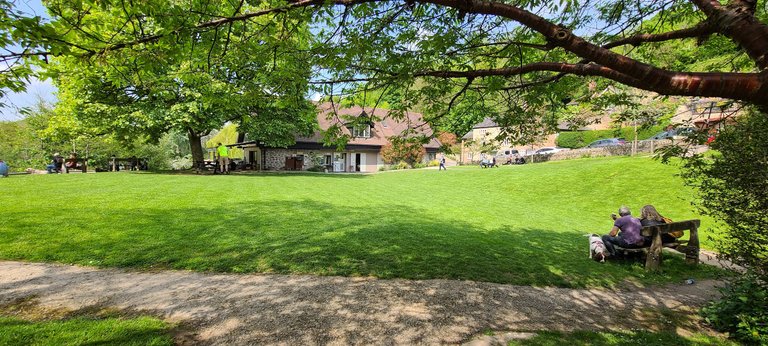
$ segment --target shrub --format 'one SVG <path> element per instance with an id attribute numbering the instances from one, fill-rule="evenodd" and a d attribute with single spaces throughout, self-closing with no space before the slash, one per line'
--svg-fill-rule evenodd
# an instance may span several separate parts
<path id="1" fill-rule="evenodd" d="M 441 145 L 440 149 L 443 153 L 450 154 L 460 153 L 460 146 L 456 135 L 452 133 L 447 132 L 443 132 L 436 136 Z"/>
<path id="2" fill-rule="evenodd" d="M 193 164 L 193 161 L 191 155 L 185 155 L 187 156 L 179 157 L 172 159 L 170 163 L 171 169 L 176 170 L 183 170 L 192 168 Z"/>
<path id="3" fill-rule="evenodd" d="M 433 160 L 429 161 L 426 165 L 429 167 L 432 167 L 439 166 L 439 161 L 437 160 Z"/>
<path id="4" fill-rule="evenodd" d="M 392 169 L 398 170 L 403 169 L 408 169 L 412 167 L 405 161 L 400 161 L 398 164 L 393 166 Z"/>
<path id="5" fill-rule="evenodd" d="M 720 153 L 705 155 L 695 155 L 685 162 L 683 173 L 686 183 L 698 189 L 698 201 L 694 204 L 701 213 L 720 221 L 716 225 L 722 236 L 715 244 L 722 257 L 747 269 L 747 274 L 733 279 L 721 300 L 703 310 L 704 315 L 718 329 L 730 332 L 733 337 L 748 343 L 768 343 L 768 235 L 768 216 L 765 212 L 768 206 L 768 160 L 768 116 L 754 111 L 738 118 L 738 123 L 723 129 L 711 146 Z"/>
<path id="6" fill-rule="evenodd" d="M 752 273 L 738 277 L 721 290 L 723 297 L 718 301 L 714 302 L 702 309 L 701 313 L 707 323 L 720 331 L 729 333 L 731 337 L 747 344 L 764 345 L 768 344 L 768 285 Z"/>
<path id="7" fill-rule="evenodd" d="M 411 138 L 389 137 L 390 142 L 382 147 L 381 152 L 382 158 L 385 163 L 392 164 L 396 162 L 405 162 L 409 164 L 413 164 L 417 162 L 421 162 L 426 152 L 419 138 Z"/>
<path id="8" fill-rule="evenodd" d="M 415 163 L 413 166 L 413 168 L 423 168 L 427 167 L 427 164 L 419 162 L 420 163 Z"/>

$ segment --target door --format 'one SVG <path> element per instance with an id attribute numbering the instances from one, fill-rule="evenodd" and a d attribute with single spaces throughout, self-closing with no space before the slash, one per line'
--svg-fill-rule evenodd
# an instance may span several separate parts
<path id="1" fill-rule="evenodd" d="M 360 172 L 361 170 L 361 165 L 362 157 L 361 153 L 356 153 L 355 156 L 355 170 L 356 172 Z"/>

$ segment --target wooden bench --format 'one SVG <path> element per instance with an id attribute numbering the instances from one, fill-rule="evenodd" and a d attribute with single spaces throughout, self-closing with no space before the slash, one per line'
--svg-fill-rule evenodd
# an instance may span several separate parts
<path id="1" fill-rule="evenodd" d="M 700 220 L 696 219 L 651 226 L 642 227 L 641 234 L 652 239 L 651 245 L 646 247 L 633 249 L 620 249 L 627 253 L 636 253 L 640 252 L 646 254 L 646 261 L 645 266 L 646 270 L 655 271 L 659 269 L 662 258 L 662 248 L 671 248 L 686 255 L 686 263 L 694 265 L 697 265 L 699 261 L 699 248 L 698 229 L 700 225 Z M 671 243 L 662 243 L 662 234 L 667 234 L 678 231 L 688 231 L 688 239 L 677 238 L 675 242 Z"/>
<path id="2" fill-rule="evenodd" d="M 64 160 L 62 167 L 66 173 L 70 173 L 70 170 L 78 170 L 83 173 L 87 173 L 87 158 L 68 158 Z"/>

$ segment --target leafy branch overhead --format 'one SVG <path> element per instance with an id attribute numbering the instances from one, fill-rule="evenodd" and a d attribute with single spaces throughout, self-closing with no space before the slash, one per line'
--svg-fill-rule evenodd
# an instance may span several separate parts
<path id="1" fill-rule="evenodd" d="M 486 109 L 490 115 L 515 114 L 512 125 L 536 121 L 551 122 L 547 114 L 563 104 L 564 95 L 586 91 L 582 78 L 595 78 L 666 95 L 722 97 L 766 107 L 768 103 L 768 30 L 766 8 L 754 0 L 731 0 L 724 4 L 707 0 L 595 1 L 542 1 L 418 0 L 396 1 L 362 0 L 312 0 L 259 2 L 223 1 L 218 4 L 196 1 L 182 3 L 156 0 L 140 2 L 110 1 L 47 1 L 53 19 L 49 23 L 24 17 L 14 10 L 14 1 L 0 0 L 9 33 L 3 36 L 4 43 L 17 42 L 21 48 L 4 53 L 1 59 L 15 67 L 15 61 L 42 62 L 53 56 L 72 56 L 93 64 L 130 52 L 149 51 L 160 57 L 182 46 L 199 44 L 202 36 L 222 37 L 222 52 L 249 41 L 262 50 L 244 59 L 273 59 L 272 69 L 291 54 L 303 54 L 306 65 L 314 68 L 309 81 L 327 94 L 346 95 L 362 91 L 384 90 L 396 96 L 387 101 L 392 108 L 405 109 L 420 107 L 431 122 L 458 109 Z M 687 51 L 689 62 L 676 64 L 667 57 L 680 53 L 661 54 L 672 41 L 678 47 L 696 46 Z M 31 71 L 3 70 L 3 87 L 19 88 L 18 81 Z M 306 35 L 307 45 L 290 51 L 280 47 L 297 35 Z M 233 38 L 251 27 L 261 27 L 239 41 Z M 722 63 L 703 65 L 698 63 L 714 57 Z"/>

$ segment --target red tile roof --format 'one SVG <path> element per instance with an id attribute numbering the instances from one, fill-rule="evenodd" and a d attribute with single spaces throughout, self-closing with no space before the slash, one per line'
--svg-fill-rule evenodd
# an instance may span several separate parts
<path id="1" fill-rule="evenodd" d="M 394 114 L 390 115 L 390 111 L 380 108 L 362 107 L 356 106 L 342 109 L 338 104 L 333 105 L 328 102 L 318 105 L 317 121 L 321 130 L 326 130 L 337 124 L 341 125 L 342 134 L 351 134 L 344 124 L 349 122 L 352 118 L 360 116 L 363 112 L 373 118 L 372 137 L 368 138 L 351 138 L 347 144 L 381 146 L 389 143 L 388 137 L 399 136 L 411 137 L 419 134 L 429 136 L 433 134 L 431 127 L 425 123 L 421 114 L 407 111 L 402 119 L 396 119 Z M 308 137 L 297 137 L 295 141 L 300 142 L 322 143 L 322 136 L 319 131 Z M 424 147 L 436 149 L 440 147 L 440 143 L 433 137 Z"/>

